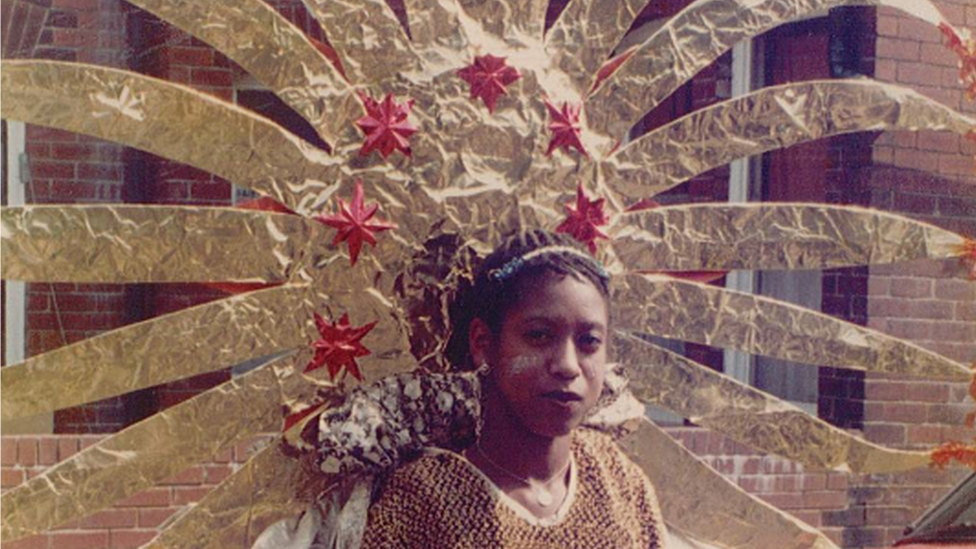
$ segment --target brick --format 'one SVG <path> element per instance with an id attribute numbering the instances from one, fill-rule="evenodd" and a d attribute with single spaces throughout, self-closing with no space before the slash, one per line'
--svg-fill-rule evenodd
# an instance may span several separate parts
<path id="1" fill-rule="evenodd" d="M 111 539 L 109 548 L 114 549 L 135 549 L 141 547 L 149 542 L 159 534 L 156 530 L 134 531 L 124 531 L 113 531 L 110 533 Z"/>
<path id="2" fill-rule="evenodd" d="M 0 471 L 0 487 L 5 489 L 14 487 L 24 482 L 25 478 L 24 470 L 20 469 L 15 469 L 5 468 Z"/>
<path id="3" fill-rule="evenodd" d="M 965 343 L 970 343 L 976 341 L 976 323 L 938 323 L 932 333 L 931 339 L 935 341 L 941 341 Z"/>
<path id="4" fill-rule="evenodd" d="M 163 485 L 199 485 L 203 483 L 205 475 L 203 467 L 192 467 L 160 483 Z"/>
<path id="5" fill-rule="evenodd" d="M 907 442 L 911 445 L 926 445 L 937 444 L 944 441 L 943 435 L 944 427 L 940 425 L 935 425 L 924 424 L 920 425 L 910 425 L 907 429 Z"/>
<path id="6" fill-rule="evenodd" d="M 210 48 L 202 48 L 181 46 L 168 48 L 167 52 L 170 61 L 172 65 L 185 65 L 197 67 L 207 67 L 213 65 L 214 61 L 214 50 Z"/>
<path id="7" fill-rule="evenodd" d="M 9 437 L 3 437 L 0 441 L 0 464 L 7 466 L 15 465 L 17 462 L 17 444 L 16 439 Z"/>
<path id="8" fill-rule="evenodd" d="M 74 177 L 75 173 L 75 165 L 72 163 L 67 163 L 47 161 L 33 161 L 30 165 L 31 176 L 39 178 L 62 179 L 70 179 Z"/>
<path id="9" fill-rule="evenodd" d="M 898 37 L 898 23 L 900 18 L 897 17 L 879 14 L 876 20 L 876 29 L 879 36 L 890 37 Z"/>
<path id="10" fill-rule="evenodd" d="M 138 521 L 138 512 L 134 509 L 107 509 L 84 518 L 79 521 L 81 529 L 92 529 L 132 528 L 136 526 Z"/>
<path id="11" fill-rule="evenodd" d="M 955 280 L 947 279 L 945 280 L 939 280 L 935 281 L 935 297 L 944 300 L 963 301 L 970 300 L 968 301 L 976 300 L 976 285 L 972 281 L 964 280 Z"/>
<path id="12" fill-rule="evenodd" d="M 883 421 L 895 423 L 914 423 L 924 420 L 927 412 L 926 405 L 919 403 L 905 403 L 893 402 L 884 404 L 884 411 L 881 418 Z"/>
<path id="13" fill-rule="evenodd" d="M 906 427 L 902 425 L 892 424 L 873 423 L 865 426 L 864 432 L 867 439 L 876 443 L 893 445 L 897 446 L 904 445 L 907 439 L 907 434 Z"/>
<path id="14" fill-rule="evenodd" d="M 938 156 L 913 149 L 903 149 L 899 148 L 894 150 L 894 155 L 893 164 L 899 167 L 908 168 L 921 171 L 934 172 L 938 171 Z"/>
<path id="15" fill-rule="evenodd" d="M 4 549 L 50 549 L 50 535 L 36 535 L 12 541 L 4 541 Z"/>
<path id="16" fill-rule="evenodd" d="M 212 487 L 206 486 L 208 487 L 174 487 L 173 502 L 176 505 L 184 505 L 198 502 L 212 490 Z"/>
<path id="17" fill-rule="evenodd" d="M 205 468 L 205 484 L 215 485 L 218 484 L 232 475 L 234 471 L 230 466 L 220 465 L 207 465 Z"/>
<path id="18" fill-rule="evenodd" d="M 228 70 L 218 69 L 199 68 L 191 71 L 190 83 L 194 85 L 210 87 L 225 88 L 230 88 L 233 83 L 232 73 Z"/>
<path id="19" fill-rule="evenodd" d="M 903 62 L 898 64 L 897 71 L 897 82 L 908 84 L 930 84 L 934 82 L 939 83 L 942 81 L 942 71 L 939 67 L 920 64 L 918 63 L 907 63 Z"/>
<path id="20" fill-rule="evenodd" d="M 56 532 L 51 536 L 52 546 L 60 549 L 90 549 L 103 548 L 108 546 L 108 531 L 104 532 Z"/>
<path id="21" fill-rule="evenodd" d="M 919 19 L 908 17 L 899 20 L 899 31 L 898 35 L 900 39 L 936 44 L 941 44 L 941 35 L 937 28 L 929 23 Z"/>
<path id="22" fill-rule="evenodd" d="M 850 478 L 848 474 L 842 473 L 827 473 L 827 488 L 830 490 L 838 490 L 840 491 L 847 490 L 849 486 Z"/>
<path id="23" fill-rule="evenodd" d="M 887 59 L 909 61 L 917 61 L 920 57 L 920 44 L 917 42 L 885 37 L 879 37 L 876 44 L 876 56 L 880 59 Z"/>
<path id="24" fill-rule="evenodd" d="M 901 320 L 889 319 L 886 323 L 885 328 L 881 330 L 892 336 L 913 341 L 923 341 L 931 338 L 932 336 L 935 323 L 931 322 L 916 320 Z"/>
<path id="25" fill-rule="evenodd" d="M 37 440 L 33 437 L 24 437 L 18 439 L 17 446 L 17 460 L 19 465 L 29 467 L 37 464 Z"/>
<path id="26" fill-rule="evenodd" d="M 37 441 L 37 462 L 41 465 L 53 465 L 58 462 L 58 442 L 56 438 L 44 437 Z"/>
<path id="27" fill-rule="evenodd" d="M 138 526 L 141 528 L 157 528 L 165 522 L 178 511 L 174 508 L 140 508 L 138 511 Z"/>
<path id="28" fill-rule="evenodd" d="M 120 507 L 169 507 L 171 504 L 171 496 L 169 488 L 152 488 L 137 494 L 129 497 L 116 505 Z"/>
<path id="29" fill-rule="evenodd" d="M 912 298 L 932 297 L 932 283 L 930 280 L 915 278 L 896 278 L 890 280 L 890 292 L 893 297 Z"/>
<path id="30" fill-rule="evenodd" d="M 827 511 L 823 513 L 823 522 L 825 526 L 841 526 L 845 527 L 862 526 L 866 525 L 866 516 L 865 507 L 858 506 L 847 509 Z"/>

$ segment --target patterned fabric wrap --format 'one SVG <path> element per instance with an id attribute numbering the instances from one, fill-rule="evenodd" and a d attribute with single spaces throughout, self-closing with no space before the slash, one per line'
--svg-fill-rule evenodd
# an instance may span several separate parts
<path id="1" fill-rule="evenodd" d="M 349 474 L 378 474 L 415 455 L 429 445 L 453 449 L 464 449 L 477 438 L 481 419 L 481 381 L 475 372 L 440 374 L 417 371 L 388 377 L 373 384 L 359 387 L 351 391 L 342 405 L 325 411 L 319 418 L 316 449 L 318 464 L 323 472 Z M 615 432 L 625 421 L 643 413 L 643 406 L 629 406 L 634 399 L 627 390 L 627 379 L 620 367 L 609 365 L 600 399 L 586 424 L 603 431 Z M 615 409 L 624 410 L 608 415 L 600 412 Z"/>
<path id="2" fill-rule="evenodd" d="M 379 473 L 399 463 L 407 457 L 431 445 L 462 449 L 475 440 L 481 410 L 480 383 L 475 373 L 443 374 L 414 372 L 387 377 L 373 384 L 359 387 L 351 391 L 343 405 L 326 411 L 320 416 L 317 449 L 320 469 L 327 473 Z"/>

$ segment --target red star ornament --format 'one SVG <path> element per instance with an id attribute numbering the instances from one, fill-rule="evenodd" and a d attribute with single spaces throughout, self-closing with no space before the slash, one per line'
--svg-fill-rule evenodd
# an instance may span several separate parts
<path id="1" fill-rule="evenodd" d="M 521 76 L 518 70 L 506 64 L 506 58 L 489 55 L 475 57 L 473 63 L 457 72 L 458 76 L 468 83 L 471 91 L 470 95 L 472 99 L 480 97 L 491 113 L 493 113 L 498 97 L 506 94 L 505 88 L 520 78 Z"/>
<path id="2" fill-rule="evenodd" d="M 372 353 L 361 343 L 361 339 L 367 335 L 376 325 L 376 321 L 360 327 L 352 327 L 349 321 L 348 314 L 344 314 L 337 323 L 328 323 L 320 314 L 314 313 L 316 326 L 322 338 L 311 344 L 315 350 L 314 357 L 306 367 L 304 372 L 310 372 L 327 365 L 330 376 L 335 379 L 344 367 L 357 380 L 363 379 L 355 358 L 369 355 Z"/>
<path id="3" fill-rule="evenodd" d="M 367 207 L 364 203 L 364 193 L 361 180 L 357 180 L 352 200 L 348 204 L 340 198 L 337 199 L 339 210 L 337 215 L 327 215 L 315 216 L 316 220 L 338 230 L 331 244 L 338 245 L 344 241 L 348 242 L 351 265 L 355 265 L 364 242 L 376 246 L 376 241 L 375 233 L 397 228 L 396 224 L 381 220 L 372 220 L 380 205 L 373 203 Z"/>
<path id="4" fill-rule="evenodd" d="M 547 157 L 558 147 L 568 153 L 570 148 L 574 148 L 583 155 L 588 156 L 580 139 L 581 130 L 579 124 L 581 105 L 574 105 L 564 101 L 561 109 L 558 109 L 546 99 L 545 103 L 551 119 L 549 128 L 553 135 L 546 153 Z"/>
<path id="5" fill-rule="evenodd" d="M 392 94 L 387 94 L 382 101 L 378 101 L 360 92 L 360 97 L 367 112 L 365 116 L 356 121 L 356 125 L 367 135 L 360 151 L 362 157 L 377 149 L 385 160 L 394 150 L 398 150 L 407 156 L 411 155 L 409 143 L 409 137 L 418 130 L 407 121 L 407 119 L 414 103 L 412 99 L 400 104 L 394 102 Z"/>
<path id="6" fill-rule="evenodd" d="M 582 184 L 578 184 L 577 192 L 576 209 L 569 205 L 564 205 L 568 217 L 557 227 L 556 232 L 568 233 L 578 241 L 585 244 L 591 253 L 595 254 L 597 250 L 596 239 L 608 239 L 608 236 L 601 231 L 597 227 L 608 224 L 608 218 L 604 210 L 605 199 L 590 200 L 585 194 Z"/>

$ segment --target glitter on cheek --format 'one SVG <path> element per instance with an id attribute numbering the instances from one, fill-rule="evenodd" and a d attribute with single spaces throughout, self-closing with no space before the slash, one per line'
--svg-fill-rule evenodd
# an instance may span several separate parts
<path id="1" fill-rule="evenodd" d="M 532 358 L 520 355 L 511 358 L 508 370 L 512 376 L 519 376 L 532 368 L 536 364 L 536 360 Z"/>

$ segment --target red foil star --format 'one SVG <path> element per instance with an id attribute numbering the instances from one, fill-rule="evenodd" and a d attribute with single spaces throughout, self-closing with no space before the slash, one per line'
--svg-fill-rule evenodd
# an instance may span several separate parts
<path id="1" fill-rule="evenodd" d="M 581 105 L 572 105 L 567 102 L 563 104 L 562 109 L 558 109 L 546 99 L 545 103 L 551 119 L 549 128 L 553 134 L 546 155 L 551 155 L 552 151 L 558 147 L 568 153 L 570 148 L 574 148 L 585 156 L 588 156 L 580 139 L 581 130 L 579 124 Z"/>
<path id="2" fill-rule="evenodd" d="M 349 322 L 348 314 L 344 314 L 337 323 L 328 323 L 320 314 L 315 313 L 315 324 L 322 338 L 312 343 L 316 353 L 305 369 L 305 373 L 327 366 L 330 375 L 334 380 L 344 367 L 357 380 L 362 380 L 362 376 L 355 358 L 368 355 L 372 353 L 362 345 L 361 339 L 375 327 L 376 321 L 357 328 L 352 327 Z"/>
<path id="3" fill-rule="evenodd" d="M 946 46 L 960 57 L 959 69 L 959 76 L 960 80 L 967 88 L 967 96 L 969 100 L 976 100 L 976 41 L 968 37 L 961 36 L 953 27 L 946 23 L 941 23 L 938 27 L 946 40 Z"/>
<path id="4" fill-rule="evenodd" d="M 597 250 L 596 239 L 608 239 L 607 235 L 600 231 L 597 227 L 608 224 L 608 219 L 603 209 L 604 207 L 605 199 L 590 200 L 585 194 L 582 184 L 578 184 L 577 192 L 576 209 L 569 205 L 564 206 L 567 213 L 566 219 L 557 227 L 556 232 L 567 233 L 579 241 L 586 244 L 591 253 L 595 254 Z"/>
<path id="5" fill-rule="evenodd" d="M 360 151 L 362 157 L 377 149 L 385 160 L 394 150 L 398 150 L 407 156 L 411 155 L 409 143 L 409 137 L 418 130 L 406 121 L 413 105 L 413 99 L 401 104 L 394 103 L 392 94 L 387 94 L 384 99 L 380 102 L 360 92 L 360 97 L 368 114 L 357 121 L 356 125 L 366 134 L 366 139 Z"/>
<path id="6" fill-rule="evenodd" d="M 337 245 L 344 241 L 348 242 L 351 265 L 355 265 L 364 242 L 375 246 L 377 241 L 374 234 L 396 228 L 395 224 L 381 220 L 372 220 L 378 209 L 379 205 L 375 203 L 367 207 L 364 203 L 364 193 L 361 180 L 357 180 L 352 200 L 348 204 L 340 198 L 338 199 L 339 211 L 337 215 L 326 215 L 316 216 L 316 220 L 338 230 L 331 244 Z"/>
<path id="7" fill-rule="evenodd" d="M 488 108 L 489 112 L 493 112 L 498 97 L 506 94 L 505 88 L 520 78 L 521 76 L 518 70 L 506 64 L 506 58 L 489 55 L 475 57 L 472 64 L 458 71 L 457 75 L 470 85 L 472 99 L 480 97 Z"/>

